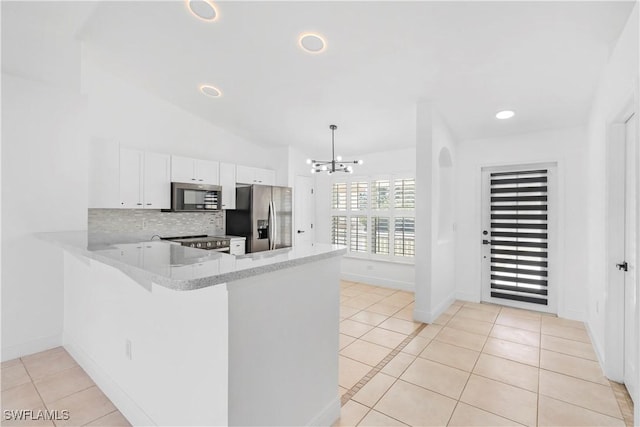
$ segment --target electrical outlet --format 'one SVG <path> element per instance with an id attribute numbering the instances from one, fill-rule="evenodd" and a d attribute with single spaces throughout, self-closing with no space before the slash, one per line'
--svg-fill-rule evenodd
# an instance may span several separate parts
<path id="1" fill-rule="evenodd" d="M 125 356 L 128 360 L 132 360 L 132 344 L 131 340 L 127 339 L 125 341 Z"/>

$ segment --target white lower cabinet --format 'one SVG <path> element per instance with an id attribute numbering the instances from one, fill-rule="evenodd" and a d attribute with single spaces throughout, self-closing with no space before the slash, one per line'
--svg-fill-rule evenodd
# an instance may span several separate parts
<path id="1" fill-rule="evenodd" d="M 231 238 L 230 241 L 230 254 L 233 255 L 244 255 L 245 253 L 245 245 L 246 239 L 244 238 Z"/>

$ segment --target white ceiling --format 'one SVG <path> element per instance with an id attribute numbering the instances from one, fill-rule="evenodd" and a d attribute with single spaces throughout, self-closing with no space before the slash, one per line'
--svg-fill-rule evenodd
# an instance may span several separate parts
<path id="1" fill-rule="evenodd" d="M 253 141 L 267 145 L 292 144 L 313 156 L 326 157 L 330 140 L 329 124 L 336 123 L 336 150 L 345 155 L 415 146 L 415 105 L 420 99 L 433 100 L 458 139 L 472 139 L 578 125 L 585 122 L 597 82 L 611 46 L 621 31 L 633 5 L 632 1 L 505 2 L 218 2 L 219 19 L 213 23 L 198 20 L 189 13 L 184 1 L 103 2 L 96 5 L 78 35 L 98 58 L 114 72 L 193 113 Z M 324 54 L 312 55 L 299 50 L 296 37 L 304 31 L 317 31 L 327 39 L 328 48 Z M 197 87 L 205 82 L 220 88 L 225 96 L 216 100 L 202 95 Z M 515 109 L 516 118 L 499 122 L 493 115 L 500 109 Z"/>

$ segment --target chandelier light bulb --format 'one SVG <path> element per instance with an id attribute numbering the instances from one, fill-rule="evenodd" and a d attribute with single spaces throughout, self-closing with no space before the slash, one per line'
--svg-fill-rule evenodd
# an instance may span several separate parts
<path id="1" fill-rule="evenodd" d="M 312 160 L 311 159 L 307 159 L 306 162 L 306 164 L 310 165 L 312 162 Z"/>
<path id="2" fill-rule="evenodd" d="M 321 169 L 324 171 L 328 170 L 327 169 L 327 166 L 326 165 L 322 165 Z"/>
<path id="3" fill-rule="evenodd" d="M 310 171 L 313 175 L 314 173 L 315 175 L 316 171 L 315 169 L 311 169 Z"/>
<path id="4" fill-rule="evenodd" d="M 336 158 L 337 161 L 342 161 L 342 156 L 339 156 L 339 154 Z"/>
<path id="5" fill-rule="evenodd" d="M 363 160 L 359 160 L 358 159 L 357 164 L 362 165 L 363 164 Z"/>

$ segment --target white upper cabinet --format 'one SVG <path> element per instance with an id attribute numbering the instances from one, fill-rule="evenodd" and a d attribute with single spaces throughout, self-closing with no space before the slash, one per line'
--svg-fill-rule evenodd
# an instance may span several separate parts
<path id="1" fill-rule="evenodd" d="M 119 178 L 120 208 L 127 208 L 170 209 L 170 156 L 162 154 L 152 153 L 128 149 L 120 149 L 120 167 Z"/>
<path id="2" fill-rule="evenodd" d="M 219 177 L 219 181 L 222 188 L 222 209 L 236 209 L 236 164 L 220 163 Z"/>
<path id="3" fill-rule="evenodd" d="M 175 182 L 219 185 L 219 162 L 189 158 L 177 156 L 171 156 L 171 181 Z"/>
<path id="4" fill-rule="evenodd" d="M 248 184 L 275 185 L 275 171 L 271 170 L 237 165 L 236 172 L 236 183 Z"/>
<path id="5" fill-rule="evenodd" d="M 170 174 L 171 166 L 171 159 L 169 155 L 145 152 L 144 157 L 143 199 L 144 204 L 144 208 L 155 209 L 170 209 L 171 197 L 171 178 Z"/>
<path id="6" fill-rule="evenodd" d="M 120 145 L 115 141 L 94 140 L 90 146 L 89 190 L 89 208 L 117 208 L 121 207 L 120 202 L 119 167 L 120 163 Z"/>
<path id="7" fill-rule="evenodd" d="M 215 161 L 201 160 L 196 160 L 195 162 L 196 178 L 199 183 L 215 185 L 220 185 L 219 174 L 219 162 Z"/>
<path id="8" fill-rule="evenodd" d="M 120 149 L 120 156 L 119 188 L 120 198 L 120 207 L 125 208 L 143 208 L 143 181 L 142 177 L 143 169 L 143 161 L 144 153 L 138 150 L 124 149 Z"/>

